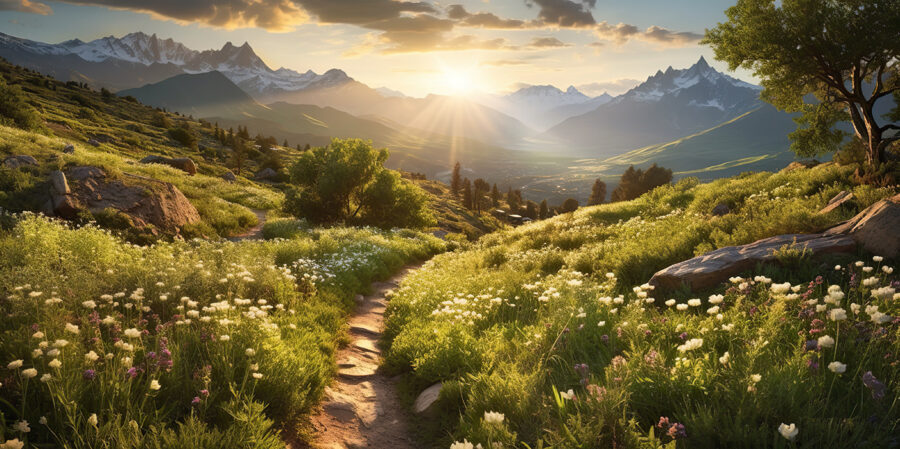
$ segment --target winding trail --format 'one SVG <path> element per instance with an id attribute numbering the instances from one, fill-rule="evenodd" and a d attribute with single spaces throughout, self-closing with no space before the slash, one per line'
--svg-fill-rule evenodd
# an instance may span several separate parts
<path id="1" fill-rule="evenodd" d="M 403 269 L 389 280 L 372 284 L 372 294 L 366 296 L 358 295 L 356 308 L 349 321 L 351 343 L 337 353 L 338 372 L 334 384 L 326 389 L 323 402 L 310 418 L 314 434 L 313 448 L 329 449 L 384 448 L 393 449 L 413 449 L 417 447 L 409 436 L 410 425 L 407 409 L 398 398 L 396 379 L 387 376 L 378 369 L 381 355 L 378 343 L 383 327 L 387 291 L 395 288 L 404 277 L 416 270 L 420 266 L 411 266 Z"/>
<path id="2" fill-rule="evenodd" d="M 262 240 L 262 231 L 266 221 L 267 211 L 260 209 L 250 209 L 256 215 L 258 222 L 257 224 L 243 233 L 229 237 L 228 239 L 235 242 L 246 240 Z"/>

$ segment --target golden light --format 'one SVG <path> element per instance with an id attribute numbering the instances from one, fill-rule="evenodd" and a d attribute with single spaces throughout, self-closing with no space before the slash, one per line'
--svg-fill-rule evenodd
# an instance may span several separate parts
<path id="1" fill-rule="evenodd" d="M 478 90 L 478 79 L 477 74 L 473 68 L 464 68 L 442 67 L 442 81 L 446 90 L 447 94 L 460 96 L 464 96 L 472 93 Z"/>

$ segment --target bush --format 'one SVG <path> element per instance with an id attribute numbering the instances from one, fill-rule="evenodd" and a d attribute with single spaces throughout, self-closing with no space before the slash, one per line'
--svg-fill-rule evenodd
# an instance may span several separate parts
<path id="1" fill-rule="evenodd" d="M 296 216 L 305 218 L 314 223 L 331 224 L 342 222 L 371 225 L 385 228 L 394 227 L 421 227 L 434 222 L 426 204 L 426 195 L 417 187 L 401 179 L 399 175 L 384 168 L 383 164 L 389 155 L 386 149 L 375 150 L 370 143 L 359 139 L 334 139 L 330 145 L 303 152 L 290 170 L 290 179 L 294 187 L 288 194 L 285 201 L 285 211 Z"/>
<path id="2" fill-rule="evenodd" d="M 171 120 L 165 112 L 159 111 L 154 111 L 150 124 L 153 126 L 167 129 L 172 127 L 173 125 Z"/>
<path id="3" fill-rule="evenodd" d="M 26 102 L 24 95 L 19 87 L 8 85 L 3 77 L 0 77 L 0 124 L 11 126 L 27 130 L 39 130 L 42 126 L 41 119 L 36 110 Z"/>
<path id="4" fill-rule="evenodd" d="M 169 129 L 168 132 L 169 136 L 174 140 L 187 148 L 196 149 L 197 145 L 197 137 L 195 133 L 186 122 L 183 126 Z"/>

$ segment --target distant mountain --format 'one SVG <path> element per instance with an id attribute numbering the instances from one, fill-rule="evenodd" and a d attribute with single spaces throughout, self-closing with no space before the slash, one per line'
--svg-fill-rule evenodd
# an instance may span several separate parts
<path id="1" fill-rule="evenodd" d="M 246 42 L 238 47 L 229 42 L 218 50 L 195 51 L 171 39 L 163 39 L 137 31 L 119 38 L 111 36 L 88 42 L 71 40 L 56 44 L 41 43 L 0 33 L 0 55 L 11 62 L 49 74 L 60 79 L 74 79 L 117 90 L 136 87 L 149 83 L 154 83 L 178 74 L 191 74 L 219 71 L 244 90 L 257 98 L 305 89 L 335 86 L 354 81 L 342 70 L 332 69 L 320 75 L 312 71 L 302 73 L 284 68 L 273 70 L 266 65 Z"/>
<path id="2" fill-rule="evenodd" d="M 592 98 L 581 92 L 573 86 L 564 91 L 552 85 L 534 85 L 524 87 L 510 94 L 500 97 L 492 97 L 478 99 L 485 104 L 518 119 L 527 125 L 537 130 L 543 131 L 572 116 L 579 115 L 592 110 L 609 101 L 613 98 L 607 94 Z"/>
<path id="3" fill-rule="evenodd" d="M 145 104 L 200 118 L 214 116 L 241 117 L 260 113 L 265 108 L 220 72 L 212 71 L 206 73 L 178 75 L 160 82 L 118 92 L 120 96 L 132 96 Z"/>
<path id="4" fill-rule="evenodd" d="M 688 69 L 676 70 L 670 67 L 664 72 L 659 71 L 637 87 L 589 112 L 569 118 L 547 131 L 545 138 L 556 139 L 564 143 L 560 146 L 572 154 L 591 155 L 612 155 L 649 145 L 666 142 L 699 132 L 739 116 L 760 106 L 759 94 L 760 88 L 716 71 L 701 57 L 699 61 Z"/>

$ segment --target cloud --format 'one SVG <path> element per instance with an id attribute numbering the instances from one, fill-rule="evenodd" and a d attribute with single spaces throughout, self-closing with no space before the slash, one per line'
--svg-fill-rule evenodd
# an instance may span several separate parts
<path id="1" fill-rule="evenodd" d="M 500 59 L 502 60 L 485 61 L 480 63 L 480 65 L 487 66 L 501 67 L 506 66 L 515 66 L 528 65 L 531 63 L 524 60 L 514 59 Z"/>
<path id="2" fill-rule="evenodd" d="M 564 42 L 554 37 L 534 37 L 527 47 L 539 49 L 554 48 L 567 47 L 572 45 Z"/>
<path id="3" fill-rule="evenodd" d="M 527 22 L 516 19 L 504 19 L 492 13 L 484 12 L 471 13 L 466 10 L 463 5 L 457 4 L 447 6 L 446 10 L 448 18 L 454 20 L 457 24 L 461 26 L 502 29 L 518 29 L 532 26 Z"/>
<path id="4" fill-rule="evenodd" d="M 48 15 L 53 13 L 51 7 L 45 4 L 28 0 L 0 0 L 0 11 L 12 11 L 30 13 L 42 15 Z"/>
<path id="5" fill-rule="evenodd" d="M 510 48 L 505 38 L 500 38 L 484 40 L 472 35 L 461 35 L 450 38 L 439 35 L 431 35 L 415 32 L 387 32 L 382 34 L 383 41 L 390 46 L 380 52 L 386 54 L 434 51 L 486 50 L 494 50 Z"/>
<path id="6" fill-rule="evenodd" d="M 590 27 L 597 24 L 590 10 L 595 6 L 597 0 L 524 0 L 528 6 L 539 6 L 538 18 L 541 22 L 547 25 L 553 25 L 563 27 Z"/>
<path id="7" fill-rule="evenodd" d="M 673 31 L 657 26 L 651 26 L 642 31 L 637 27 L 630 24 L 620 23 L 612 25 L 605 21 L 596 24 L 595 33 L 600 39 L 609 40 L 621 45 L 632 39 L 659 44 L 666 46 L 677 47 L 695 44 L 701 40 L 703 36 L 699 34 L 691 32 L 679 32 Z"/>
<path id="8" fill-rule="evenodd" d="M 623 93 L 640 84 L 642 81 L 635 79 L 617 79 L 619 80 L 614 80 L 590 83 L 576 86 L 577 89 L 589 95 L 596 96 L 606 92 L 615 95 Z"/>

